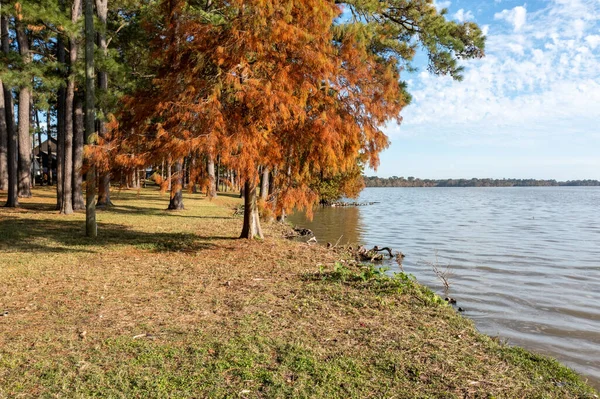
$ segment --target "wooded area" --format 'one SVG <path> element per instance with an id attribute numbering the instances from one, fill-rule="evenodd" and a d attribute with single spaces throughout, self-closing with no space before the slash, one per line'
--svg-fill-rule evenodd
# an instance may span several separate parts
<path id="1" fill-rule="evenodd" d="M 575 180 L 563 181 L 549 180 L 527 179 L 499 179 L 483 178 L 461 179 L 421 179 L 410 176 L 407 178 L 394 176 L 387 178 L 382 178 L 375 176 L 364 176 L 365 187 L 525 187 L 570 186 L 600 186 L 600 181 L 594 180 Z"/>
<path id="2" fill-rule="evenodd" d="M 1 2 L 1 42 L 0 85 L 0 189 L 9 191 L 6 206 L 17 207 L 19 197 L 31 197 L 31 185 L 56 185 L 56 208 L 61 214 L 87 209 L 87 235 L 95 236 L 95 206 L 111 206 L 110 186 L 137 187 L 149 177 L 171 193 L 170 209 L 183 209 L 182 190 L 206 192 L 212 199 L 218 191 L 239 190 L 245 198 L 243 238 L 262 237 L 258 209 L 271 217 L 282 218 L 294 208 L 308 208 L 322 197 L 356 194 L 363 187 L 362 168 L 378 166 L 378 154 L 390 144 L 381 128 L 391 120 L 401 121 L 400 111 L 411 101 L 401 72 L 413 70 L 412 60 L 420 49 L 427 55 L 429 72 L 461 79 L 460 59 L 483 57 L 484 37 L 476 23 L 449 21 L 431 0 L 345 1 L 307 0 L 298 1 L 256 0 L 213 1 L 209 0 L 26 0 Z"/>

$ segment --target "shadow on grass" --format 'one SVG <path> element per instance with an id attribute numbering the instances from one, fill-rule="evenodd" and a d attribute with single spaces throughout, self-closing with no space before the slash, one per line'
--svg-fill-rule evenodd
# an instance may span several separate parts
<path id="1" fill-rule="evenodd" d="M 136 214 L 148 216 L 165 216 L 186 218 L 205 219 L 221 219 L 223 220 L 235 218 L 232 216 L 201 216 L 182 214 L 181 212 L 167 209 L 168 203 L 165 203 L 165 209 L 125 205 L 119 205 L 101 209 L 98 211 L 117 214 L 134 215 Z"/>
<path id="2" fill-rule="evenodd" d="M 26 202 L 21 201 L 19 205 L 19 208 L 23 208 L 22 209 L 48 212 L 55 211 L 58 213 L 58 211 L 56 208 L 56 204 L 53 204 L 45 202 L 30 202 L 24 203 Z"/>
<path id="3" fill-rule="evenodd" d="M 217 195 L 219 197 L 225 197 L 234 198 L 238 199 L 241 198 L 239 192 L 218 192 Z"/>
<path id="4" fill-rule="evenodd" d="M 49 253 L 72 252 L 78 252 L 97 253 L 110 246 L 129 245 L 139 249 L 155 252 L 175 252 L 194 253 L 217 247 L 214 241 L 235 238 L 216 236 L 212 237 L 199 236 L 192 233 L 150 232 L 135 230 L 128 226 L 110 223 L 100 223 L 98 227 L 98 238 L 85 238 L 85 225 L 79 220 L 33 219 L 17 218 L 9 216 L 0 219 L 0 252 L 45 252 Z"/>

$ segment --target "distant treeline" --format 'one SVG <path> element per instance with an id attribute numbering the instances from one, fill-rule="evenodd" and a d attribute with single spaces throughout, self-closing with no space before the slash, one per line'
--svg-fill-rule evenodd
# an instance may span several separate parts
<path id="1" fill-rule="evenodd" d="M 421 179 L 410 176 L 407 178 L 394 176 L 389 178 L 382 178 L 375 176 L 364 176 L 365 186 L 368 187 L 523 187 L 546 186 L 600 186 L 600 181 L 596 180 L 579 180 L 565 181 L 547 180 L 525 179 L 492 179 L 488 178 L 456 179 Z"/>

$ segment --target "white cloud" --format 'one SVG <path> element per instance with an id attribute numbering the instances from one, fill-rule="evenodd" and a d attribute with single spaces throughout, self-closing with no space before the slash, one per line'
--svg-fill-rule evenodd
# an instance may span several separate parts
<path id="1" fill-rule="evenodd" d="M 419 74 L 409 89 L 413 95 L 414 103 L 405 110 L 403 126 L 388 126 L 388 133 L 394 136 L 434 136 L 457 143 L 470 143 L 474 141 L 502 146 L 527 145 L 533 148 L 540 141 L 554 137 L 563 140 L 586 140 L 600 144 L 600 79 L 600 0 L 551 0 L 545 8 L 527 15 L 524 6 L 522 17 L 516 9 L 503 11 L 498 19 L 510 21 L 511 27 L 494 26 L 488 33 L 485 58 L 467 63 L 463 82 L 456 82 L 448 77 L 433 77 L 426 73 Z"/>
<path id="2" fill-rule="evenodd" d="M 525 26 L 527 18 L 527 9 L 523 6 L 518 6 L 510 10 L 506 10 L 506 9 L 501 12 L 494 15 L 494 19 L 499 20 L 504 20 L 508 22 L 513 25 L 515 31 L 517 32 L 521 30 Z"/>
<path id="3" fill-rule="evenodd" d="M 508 48 L 514 53 L 521 55 L 524 55 L 524 49 L 522 45 L 515 43 L 507 43 Z"/>
<path id="4" fill-rule="evenodd" d="M 591 48 L 592 49 L 594 49 L 600 45 L 600 35 L 590 35 L 585 38 L 585 39 L 588 44 Z"/>
<path id="5" fill-rule="evenodd" d="M 465 10 L 461 8 L 461 9 L 456 12 L 453 17 L 455 19 L 462 23 L 463 22 L 474 19 L 474 14 L 470 11 L 466 11 L 465 13 Z"/>
<path id="6" fill-rule="evenodd" d="M 435 8 L 439 11 L 447 8 L 452 4 L 452 2 L 448 0 L 433 0 L 433 4 Z"/>
<path id="7" fill-rule="evenodd" d="M 576 19 L 573 23 L 573 30 L 577 38 L 581 38 L 585 30 L 585 28 L 586 24 L 584 20 L 580 19 Z"/>

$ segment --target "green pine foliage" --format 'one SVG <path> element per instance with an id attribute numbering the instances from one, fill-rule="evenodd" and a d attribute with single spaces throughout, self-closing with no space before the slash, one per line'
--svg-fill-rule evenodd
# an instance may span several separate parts
<path id="1" fill-rule="evenodd" d="M 384 57 L 398 57 L 404 70 L 414 70 L 412 62 L 419 48 L 425 52 L 429 60 L 428 71 L 438 75 L 447 75 L 461 81 L 463 69 L 459 60 L 484 57 L 485 38 L 479 26 L 473 22 L 460 23 L 446 19 L 446 9 L 438 13 L 431 0 L 351 0 L 338 2 L 349 9 L 351 20 L 342 22 L 335 28 L 340 35 L 346 29 L 361 30 L 372 51 Z"/>

